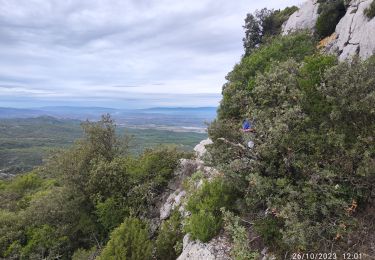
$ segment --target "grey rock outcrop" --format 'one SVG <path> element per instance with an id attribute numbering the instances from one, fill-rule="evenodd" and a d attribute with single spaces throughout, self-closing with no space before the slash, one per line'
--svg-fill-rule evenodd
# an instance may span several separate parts
<path id="1" fill-rule="evenodd" d="M 194 173 L 196 172 L 200 172 L 201 179 L 188 180 L 193 182 L 190 183 L 194 189 L 198 189 L 204 179 L 209 181 L 220 175 L 220 172 L 211 167 L 205 166 L 203 159 L 208 153 L 205 146 L 212 143 L 211 139 L 207 139 L 200 142 L 194 149 L 196 153 L 196 159 L 181 159 L 178 169 L 175 171 L 173 180 L 169 183 L 168 188 L 171 192 L 166 193 L 160 201 L 159 211 L 159 215 L 154 226 L 158 227 L 162 221 L 169 218 L 174 209 L 178 209 L 184 218 L 191 214 L 185 210 L 186 197 L 186 192 L 182 183 Z M 180 260 L 224 260 L 231 259 L 230 256 L 231 244 L 228 238 L 225 234 L 221 234 L 207 243 L 191 240 L 189 234 L 186 234 L 183 240 L 183 250 L 181 254 L 178 258 Z"/>
<path id="2" fill-rule="evenodd" d="M 213 239 L 208 243 L 204 243 L 197 241 L 191 240 L 189 234 L 186 234 L 183 240 L 183 251 L 181 255 L 176 260 L 226 260 L 230 259 L 230 253 L 231 247 L 230 243 L 225 236 L 219 236 Z"/>
<path id="3" fill-rule="evenodd" d="M 318 18 L 318 11 L 319 3 L 317 3 L 317 0 L 307 0 L 300 8 L 299 10 L 292 14 L 289 18 L 284 24 L 282 30 L 282 34 L 285 35 L 292 32 L 300 30 L 314 30 L 316 22 Z"/>
<path id="4" fill-rule="evenodd" d="M 365 59 L 373 55 L 375 48 L 375 19 L 370 19 L 364 14 L 364 10 L 371 4 L 372 0 L 353 0 L 350 4 L 344 17 L 340 21 L 336 27 L 335 33 L 337 34 L 336 39 L 329 44 L 326 49 L 328 52 L 337 54 L 340 60 L 350 59 L 354 55 L 358 54 L 360 58 Z"/>
<path id="5" fill-rule="evenodd" d="M 209 139 L 202 140 L 199 144 L 194 147 L 194 152 L 195 150 L 196 156 L 200 159 L 201 159 L 207 151 L 205 147 L 207 145 L 212 144 L 212 140 L 208 138 Z"/>
<path id="6" fill-rule="evenodd" d="M 369 6 L 373 0 L 351 0 L 346 12 L 335 28 L 335 32 L 324 46 L 324 51 L 328 53 L 336 54 L 341 61 L 352 58 L 353 56 L 358 54 L 361 59 L 366 59 L 375 53 L 375 19 L 370 19 L 364 14 L 364 10 L 369 7 Z M 316 22 L 319 16 L 318 11 L 319 3 L 315 0 L 307 0 L 300 8 L 300 9 L 290 16 L 283 26 L 282 30 L 282 34 L 285 35 L 292 32 L 305 29 L 314 31 Z"/>
<path id="7" fill-rule="evenodd" d="M 166 201 L 163 205 L 160 210 L 160 219 L 163 220 L 167 219 L 170 215 L 174 209 L 180 206 L 182 202 L 182 199 L 185 197 L 186 193 L 184 190 L 178 189 L 176 191 L 170 194 Z"/>

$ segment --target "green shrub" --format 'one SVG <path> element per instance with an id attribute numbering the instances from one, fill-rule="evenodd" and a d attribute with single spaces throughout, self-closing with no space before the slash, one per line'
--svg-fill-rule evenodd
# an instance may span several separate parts
<path id="1" fill-rule="evenodd" d="M 281 61 L 285 61 L 290 58 L 293 58 L 298 61 L 302 61 L 307 55 L 312 55 L 315 51 L 315 41 L 308 33 L 297 33 L 282 37 L 278 37 L 269 42 L 264 44 L 250 55 L 243 58 L 240 63 L 235 65 L 233 70 L 226 76 L 227 82 L 223 87 L 223 95 L 218 112 L 218 117 L 220 120 L 237 121 L 241 121 L 249 106 L 249 97 L 255 84 L 255 78 L 258 73 L 263 73 L 268 70 L 274 62 Z"/>
<path id="2" fill-rule="evenodd" d="M 264 8 L 260 10 L 256 10 L 253 14 L 247 14 L 243 28 L 245 29 L 245 36 L 243 40 L 243 43 L 245 51 L 245 56 L 251 55 L 261 44 L 267 41 L 267 39 L 280 34 L 283 23 L 298 9 L 295 5 L 291 7 L 288 7 L 281 11 L 280 10 L 276 10 Z"/>
<path id="3" fill-rule="evenodd" d="M 375 16 L 375 1 L 372 1 L 369 7 L 364 10 L 364 14 L 370 19 L 374 18 Z"/>
<path id="4" fill-rule="evenodd" d="M 332 34 L 335 30 L 336 26 L 340 20 L 345 14 L 346 10 L 343 0 L 335 0 L 331 1 L 322 1 L 319 6 L 319 16 L 316 23 L 316 32 L 318 35 L 320 39 L 324 38 Z"/>
<path id="5" fill-rule="evenodd" d="M 250 153 L 235 154 L 232 158 L 232 163 L 220 165 L 227 175 L 234 173 L 245 176 L 248 186 L 245 193 L 246 205 L 244 214 L 253 215 L 256 229 L 266 243 L 281 255 L 287 251 L 316 250 L 329 245 L 341 251 L 338 240 L 349 237 L 356 220 L 353 210 L 360 205 L 368 205 L 371 188 L 375 183 L 375 177 L 373 173 L 375 150 L 373 139 L 375 116 L 373 108 L 374 98 L 374 59 L 363 62 L 355 59 L 351 62 L 338 63 L 333 57 L 316 55 L 306 58 L 301 63 L 293 60 L 273 64 L 271 69 L 256 76 L 254 87 L 251 91 L 247 113 L 242 115 L 256 118 L 256 132 L 254 139 L 256 145 Z M 236 168 L 235 160 L 246 162 L 243 168 Z M 213 146 L 225 149 L 214 142 Z M 258 160 L 251 161 L 255 154 Z M 270 213 L 265 217 L 264 211 Z M 322 236 L 322 240 L 315 239 Z"/>
<path id="6" fill-rule="evenodd" d="M 220 214 L 220 209 L 223 207 L 228 208 L 232 208 L 236 195 L 236 191 L 222 178 L 216 178 L 210 182 L 206 180 L 199 189 L 194 193 L 190 196 L 186 206 L 186 209 L 192 213 L 197 213 L 202 210 L 208 211 L 216 214 Z"/>
<path id="7" fill-rule="evenodd" d="M 281 230 L 282 226 L 282 221 L 280 221 L 280 219 L 275 218 L 271 216 L 269 216 L 262 219 L 258 220 L 254 223 L 254 228 L 257 233 L 261 235 L 262 239 L 269 245 L 277 248 L 278 247 L 283 247 L 283 242 Z"/>
<path id="8" fill-rule="evenodd" d="M 152 179 L 155 189 L 161 190 L 165 187 L 173 175 L 174 171 L 178 165 L 179 161 L 185 154 L 177 150 L 176 148 L 160 147 L 161 148 L 150 149 L 146 150 L 142 156 L 140 157 L 138 166 L 141 170 L 144 175 L 145 179 Z"/>
<path id="9" fill-rule="evenodd" d="M 319 55 L 312 55 L 305 58 L 300 70 L 300 75 L 298 78 L 300 87 L 304 93 L 303 107 L 304 111 L 308 114 L 311 121 L 311 124 L 317 127 L 319 126 L 319 121 L 325 118 L 329 117 L 330 108 L 324 97 L 318 89 L 323 79 L 325 72 L 330 68 L 337 64 L 337 59 L 335 56 Z"/>
<path id="10" fill-rule="evenodd" d="M 185 231 L 191 234 L 192 239 L 198 239 L 203 242 L 207 242 L 215 236 L 217 235 L 222 226 L 222 221 L 221 216 L 215 215 L 211 212 L 202 209 L 195 213 L 194 213 L 189 217 L 185 226 Z"/>
<path id="11" fill-rule="evenodd" d="M 68 239 L 67 237 L 59 237 L 57 233 L 55 228 L 48 225 L 44 225 L 40 227 L 28 228 L 27 233 L 27 244 L 23 247 L 21 251 L 21 255 L 26 258 L 38 258 L 42 259 L 48 256 L 59 255 L 60 252 L 59 251 L 62 245 L 67 243 Z"/>
<path id="12" fill-rule="evenodd" d="M 148 229 L 147 225 L 138 219 L 134 218 L 127 218 L 120 226 L 113 231 L 107 244 L 100 255 L 99 259 L 104 260 L 115 260 L 119 259 L 140 260 L 151 259 L 152 255 L 152 244 L 149 238 Z"/>
<path id="13" fill-rule="evenodd" d="M 8 189 L 12 191 L 16 192 L 20 194 L 24 194 L 25 193 L 36 189 L 42 186 L 43 181 L 41 177 L 32 171 L 31 173 L 20 175 L 22 176 L 18 176 L 11 182 L 9 182 Z"/>
<path id="14" fill-rule="evenodd" d="M 72 257 L 72 260 L 85 260 L 94 259 L 95 255 L 96 256 L 98 249 L 95 247 L 94 247 L 90 249 L 83 249 L 81 248 L 75 251 Z"/>
<path id="15" fill-rule="evenodd" d="M 169 219 L 163 222 L 161 226 L 155 243 L 156 247 L 156 254 L 158 259 L 163 260 L 173 260 L 177 258 L 181 253 L 182 249 L 179 245 L 182 243 L 183 236 L 180 213 L 178 211 L 174 211 Z"/>
<path id="16" fill-rule="evenodd" d="M 249 245 L 249 241 L 248 232 L 244 226 L 240 225 L 240 218 L 232 213 L 223 209 L 223 217 L 225 226 L 225 230 L 228 232 L 233 242 L 231 251 L 231 255 L 233 259 L 238 260 L 254 260 L 259 259 L 259 253 L 251 250 Z"/>
<path id="17" fill-rule="evenodd" d="M 262 24 L 263 31 L 263 35 L 268 37 L 271 36 L 275 36 L 280 34 L 281 32 L 282 25 L 286 22 L 291 15 L 298 10 L 298 7 L 294 6 L 290 7 L 287 7 L 283 10 L 276 10 L 269 16 L 265 17 Z"/>
<path id="18" fill-rule="evenodd" d="M 99 202 L 96 206 L 96 213 L 98 217 L 99 221 L 104 227 L 107 231 L 110 231 L 114 228 L 121 224 L 127 212 L 125 206 L 115 199 L 111 197 L 112 198 L 109 198 L 103 202 Z"/>
<path id="19" fill-rule="evenodd" d="M 236 192 L 223 178 L 217 178 L 210 182 L 205 181 L 197 191 L 191 195 L 186 205 L 186 209 L 191 212 L 191 215 L 188 219 L 185 227 L 185 231 L 190 233 L 194 239 L 198 239 L 204 242 L 208 241 L 216 235 L 222 226 L 221 212 L 220 209 L 224 207 L 230 209 L 234 207 Z"/>

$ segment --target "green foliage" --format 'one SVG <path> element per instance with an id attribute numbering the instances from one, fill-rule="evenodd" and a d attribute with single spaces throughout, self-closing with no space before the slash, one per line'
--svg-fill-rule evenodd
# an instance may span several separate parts
<path id="1" fill-rule="evenodd" d="M 282 248 L 283 246 L 283 239 L 282 234 L 280 231 L 282 227 L 282 221 L 276 218 L 271 217 L 273 216 L 269 216 L 267 217 L 259 220 L 254 223 L 254 228 L 257 232 L 257 233 L 261 235 L 263 240 L 269 245 L 276 247 Z"/>
<path id="2" fill-rule="evenodd" d="M 112 197 L 110 197 L 103 202 L 99 202 L 96 206 L 96 212 L 99 221 L 107 231 L 111 231 L 112 230 L 120 224 L 121 224 L 123 220 L 127 213 L 124 205 L 121 205 L 119 201 L 118 201 Z"/>
<path id="3" fill-rule="evenodd" d="M 319 10 L 318 9 L 319 16 L 316 23 L 316 32 L 320 39 L 324 38 L 332 34 L 335 30 L 336 26 L 340 20 L 345 14 L 346 10 L 345 5 L 343 0 L 334 0 L 332 1 L 320 1 Z"/>
<path id="4" fill-rule="evenodd" d="M 215 215 L 211 212 L 202 209 L 195 213 L 194 213 L 189 217 L 185 226 L 185 231 L 191 234 L 192 239 L 198 239 L 203 242 L 207 242 L 211 239 L 216 235 L 217 235 L 222 226 L 222 222 L 220 216 Z"/>
<path id="5" fill-rule="evenodd" d="M 267 16 L 263 21 L 262 25 L 263 31 L 263 37 L 267 37 L 279 35 L 281 32 L 282 26 L 288 19 L 292 14 L 298 10 L 298 7 L 294 6 L 290 7 L 287 7 L 283 10 L 277 10 L 273 11 L 271 15 Z"/>
<path id="6" fill-rule="evenodd" d="M 224 207 L 227 208 L 232 208 L 234 200 L 236 193 L 235 189 L 229 185 L 224 179 L 220 178 L 216 178 L 211 181 L 204 181 L 201 187 L 194 193 L 190 196 L 186 206 L 186 209 L 192 213 L 197 213 L 201 210 L 204 210 L 212 212 L 216 214 L 221 214 L 220 208 Z"/>
<path id="7" fill-rule="evenodd" d="M 96 247 L 92 247 L 91 249 L 83 249 L 81 248 L 75 251 L 72 257 L 72 260 L 86 260 L 95 259 L 94 257 L 96 256 L 97 252 L 98 251 Z"/>
<path id="8" fill-rule="evenodd" d="M 356 223 L 354 213 L 358 205 L 367 205 L 372 188 L 375 184 L 374 165 L 375 148 L 372 137 L 375 133 L 373 104 L 375 100 L 374 77 L 374 59 L 363 62 L 355 59 L 350 63 L 346 62 L 337 64 L 335 58 L 328 56 L 314 55 L 299 61 L 292 60 L 273 64 L 270 69 L 256 76 L 254 87 L 248 91 L 248 108 L 239 116 L 256 119 L 256 133 L 252 137 L 256 145 L 251 151 L 234 156 L 217 162 L 228 175 L 234 172 L 239 176 L 243 176 L 249 185 L 246 189 L 246 209 L 243 214 L 257 214 L 254 227 L 268 245 L 281 255 L 287 251 L 316 250 L 325 246 L 335 246 L 336 250 L 345 249 L 345 243 L 341 244 L 340 240 L 348 236 Z M 209 133 L 214 138 L 224 128 L 217 130 L 218 123 L 229 126 L 224 120 L 218 120 Z M 215 141 L 210 150 L 223 149 L 221 142 Z M 240 165 L 234 164 L 235 160 L 239 161 Z M 243 139 L 239 138 L 237 142 L 241 143 Z M 264 211 L 269 213 L 264 218 Z M 220 135 L 226 137 L 224 131 Z M 315 238 L 321 237 L 322 241 Z"/>
<path id="9" fill-rule="evenodd" d="M 375 1 L 372 1 L 369 7 L 364 10 L 364 14 L 370 19 L 374 18 L 375 16 Z"/>
<path id="10" fill-rule="evenodd" d="M 300 70 L 300 74 L 298 78 L 300 87 L 303 91 L 304 100 L 302 101 L 304 111 L 308 114 L 312 125 L 319 127 L 319 122 L 325 117 L 326 119 L 329 115 L 330 106 L 325 100 L 323 95 L 317 89 L 322 81 L 326 70 L 337 64 L 337 60 L 335 56 L 317 55 L 312 56 L 307 56 L 304 60 L 304 62 Z"/>
<path id="11" fill-rule="evenodd" d="M 254 260 L 259 259 L 259 253 L 251 250 L 249 243 L 249 239 L 247 231 L 245 227 L 240 224 L 240 218 L 232 213 L 223 209 L 223 217 L 225 225 L 225 230 L 228 232 L 232 239 L 233 245 L 232 243 L 231 255 L 233 259 L 238 260 Z"/>
<path id="12" fill-rule="evenodd" d="M 315 43 L 310 35 L 303 33 L 299 33 L 297 34 L 293 34 L 286 37 L 279 37 L 263 45 L 250 55 L 243 58 L 239 64 L 235 65 L 234 69 L 228 74 L 226 78 L 228 81 L 223 87 L 223 97 L 218 110 L 218 118 L 221 120 L 227 119 L 229 121 L 241 121 L 249 106 L 249 97 L 255 85 L 255 78 L 258 73 L 262 73 L 268 71 L 273 63 L 277 61 L 284 61 L 290 58 L 294 58 L 298 61 L 302 61 L 305 57 L 314 53 L 315 51 Z"/>
<path id="13" fill-rule="evenodd" d="M 278 35 L 280 34 L 282 25 L 289 17 L 292 13 L 293 14 L 298 8 L 294 6 L 292 7 L 288 7 L 281 11 L 279 10 L 269 10 L 266 8 L 260 10 L 256 10 L 254 14 L 249 13 L 245 19 L 245 25 L 243 26 L 245 30 L 245 38 L 243 39 L 243 43 L 245 51 L 245 56 L 252 54 L 261 44 L 265 42 L 267 38 Z"/>
<path id="14" fill-rule="evenodd" d="M 42 187 L 43 181 L 43 179 L 38 175 L 34 172 L 30 172 L 32 173 L 25 174 L 21 176 L 18 176 L 11 181 L 4 181 L 4 192 L 8 193 L 12 193 L 14 197 L 18 197 L 19 198 L 24 196 L 29 193 L 34 191 Z"/>
<path id="15" fill-rule="evenodd" d="M 179 152 L 174 148 L 168 149 L 162 149 L 162 146 L 161 149 L 147 149 L 144 153 L 140 158 L 140 162 L 137 169 L 142 171 L 143 176 L 146 180 L 152 179 L 154 185 L 156 189 L 162 189 L 167 183 L 172 176 L 174 169 L 178 166 L 178 161 L 184 154 Z"/>
<path id="16" fill-rule="evenodd" d="M 70 259 L 75 252 L 75 257 L 83 257 L 92 251 L 76 251 L 80 248 L 90 248 L 107 242 L 108 236 L 126 217 L 132 216 L 146 218 L 154 218 L 153 206 L 158 202 L 182 156 L 190 156 L 190 154 L 168 147 L 159 147 L 153 150 L 149 149 L 139 156 L 133 156 L 122 152 L 121 144 L 114 130 L 115 126 L 110 118 L 106 117 L 102 121 L 93 123 L 86 122 L 84 139 L 79 140 L 71 149 L 56 154 L 49 159 L 48 163 L 31 173 L 17 177 L 12 180 L 0 182 L 0 232 L 5 235 L 0 237 L 0 258 L 17 258 L 21 257 L 38 259 L 45 258 L 51 259 L 55 258 Z"/>
<path id="17" fill-rule="evenodd" d="M 181 254 L 182 248 L 178 246 L 182 243 L 183 235 L 181 221 L 181 216 L 178 211 L 174 211 L 169 219 L 163 222 L 160 228 L 159 233 L 155 242 L 156 248 L 156 254 L 158 259 L 163 260 L 173 260 L 177 258 Z"/>
<path id="18" fill-rule="evenodd" d="M 69 238 L 65 237 L 56 237 L 56 230 L 52 227 L 48 225 L 42 225 L 41 227 L 29 228 L 27 232 L 27 239 L 28 241 L 26 245 L 22 248 L 21 253 L 22 257 L 31 258 L 37 258 L 41 259 L 53 255 L 58 255 L 63 252 L 59 252 L 62 245 L 66 244 Z"/>
<path id="19" fill-rule="evenodd" d="M 186 207 L 187 210 L 191 212 L 191 215 L 188 219 L 185 227 L 185 231 L 190 233 L 194 239 L 198 239 L 204 242 L 206 242 L 216 235 L 222 226 L 221 211 L 219 210 L 223 207 L 231 209 L 235 203 L 236 191 L 221 178 L 217 178 L 209 182 L 205 181 L 199 189 L 189 197 Z"/>
<path id="20" fill-rule="evenodd" d="M 110 239 L 100 255 L 99 259 L 107 260 L 114 259 L 121 259 L 138 260 L 151 259 L 152 253 L 152 244 L 148 237 L 148 228 L 146 224 L 136 218 L 126 218 L 124 222 L 117 228 L 111 233 Z"/>

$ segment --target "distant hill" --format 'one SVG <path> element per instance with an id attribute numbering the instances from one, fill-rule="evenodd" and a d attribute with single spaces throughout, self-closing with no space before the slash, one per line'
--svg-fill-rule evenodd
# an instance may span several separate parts
<path id="1" fill-rule="evenodd" d="M 52 116 L 60 119 L 99 120 L 101 115 L 109 113 L 115 119 L 118 124 L 131 127 L 133 126 L 156 127 L 166 126 L 181 127 L 198 127 L 205 128 L 205 122 L 211 122 L 216 116 L 216 107 L 197 107 L 193 108 L 187 107 L 162 107 L 143 109 L 134 109 L 130 110 L 126 109 L 121 109 L 98 107 L 81 107 L 59 106 L 51 106 L 49 107 L 34 108 L 28 109 L 6 108 L 0 108 L 0 118 L 33 118 L 43 116 Z"/>

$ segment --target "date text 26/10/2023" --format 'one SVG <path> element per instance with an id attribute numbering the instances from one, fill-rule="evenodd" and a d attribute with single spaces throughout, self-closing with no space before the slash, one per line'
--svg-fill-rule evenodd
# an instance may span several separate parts
<path id="1" fill-rule="evenodd" d="M 290 259 L 295 260 L 332 260 L 338 259 L 353 260 L 358 260 L 362 259 L 362 254 L 360 253 L 345 253 L 339 254 L 332 252 L 328 253 L 294 253 L 292 254 Z"/>

